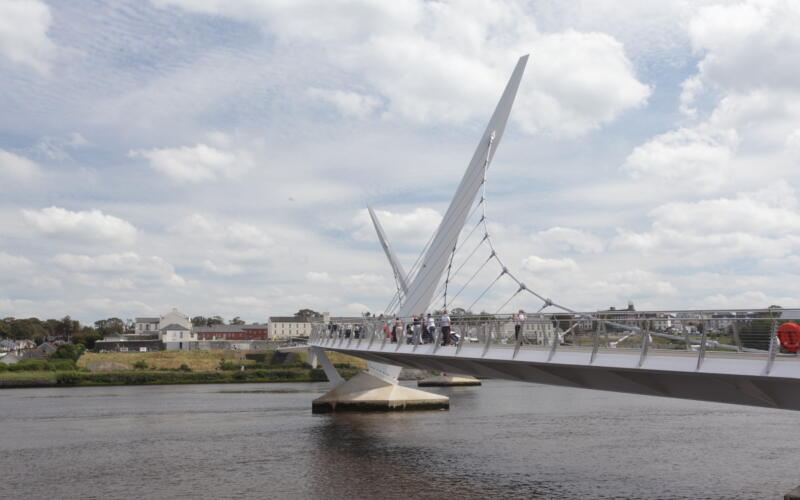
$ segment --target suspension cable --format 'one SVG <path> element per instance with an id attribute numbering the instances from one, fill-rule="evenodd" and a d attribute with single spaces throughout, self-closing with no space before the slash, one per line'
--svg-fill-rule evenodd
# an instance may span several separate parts
<path id="1" fill-rule="evenodd" d="M 491 254 L 484 262 L 475 272 L 465 284 L 461 288 L 451 300 L 451 304 L 472 281 L 491 259 Z"/>
<path id="2" fill-rule="evenodd" d="M 472 304 L 471 303 L 467 310 L 471 310 L 474 305 L 485 295 L 485 293 L 489 291 L 500 278 L 506 274 L 507 274 L 507 270 L 505 268 L 495 279 L 478 297 Z"/>

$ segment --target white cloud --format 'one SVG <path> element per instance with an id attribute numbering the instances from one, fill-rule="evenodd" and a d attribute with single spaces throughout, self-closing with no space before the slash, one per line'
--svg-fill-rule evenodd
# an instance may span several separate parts
<path id="1" fill-rule="evenodd" d="M 24 182 L 33 180 L 41 176 L 42 171 L 38 164 L 26 158 L 9 152 L 0 148 L 0 180 L 7 182 L 14 181 L 22 181 Z"/>
<path id="2" fill-rule="evenodd" d="M 210 181 L 226 178 L 231 179 L 239 177 L 254 166 L 254 162 L 248 153 L 224 151 L 202 144 L 198 144 L 193 147 L 185 147 L 132 151 L 128 154 L 134 157 L 142 157 L 148 160 L 152 168 L 178 181 L 193 182 Z"/>
<path id="3" fill-rule="evenodd" d="M 40 73 L 46 75 L 49 71 L 50 63 L 55 54 L 56 47 L 46 34 L 52 21 L 48 5 L 38 0 L 3 0 L 0 4 L 0 54 L 12 62 L 29 66 Z"/>
<path id="4" fill-rule="evenodd" d="M 225 16 L 243 22 L 255 22 L 288 46 L 307 44 L 315 47 L 333 64 L 346 71 L 361 74 L 387 102 L 386 115 L 428 124 L 457 123 L 484 116 L 488 105 L 496 101 L 513 62 L 524 53 L 533 54 L 513 118 L 531 133 L 546 130 L 569 135 L 580 134 L 612 121 L 623 111 L 643 105 L 651 92 L 650 88 L 638 81 L 621 43 L 609 35 L 597 32 L 582 33 L 572 30 L 542 34 L 518 1 L 510 0 L 500 4 L 489 1 L 429 3 L 418 0 L 399 2 L 377 2 L 373 0 L 329 2 L 323 7 L 317 2 L 299 1 L 290 5 L 276 1 L 263 2 L 210 0 L 195 2 L 184 0 L 153 0 L 159 6 L 173 5 L 189 10 Z M 352 113 L 364 114 L 374 104 L 349 93 L 331 94 L 333 88 L 324 95 Z"/>
<path id="5" fill-rule="evenodd" d="M 623 166 L 635 179 L 650 178 L 673 183 L 678 183 L 686 189 L 703 192 L 715 191 L 729 179 L 732 159 L 738 144 L 738 136 L 734 130 L 727 130 L 720 132 L 709 130 L 682 128 L 675 131 L 658 135 L 643 145 L 636 148 L 627 158 Z"/>
<path id="6" fill-rule="evenodd" d="M 5 275 L 12 273 L 17 273 L 32 268 L 33 264 L 30 260 L 25 257 L 12 255 L 4 252 L 0 252 L 0 270 Z"/>
<path id="7" fill-rule="evenodd" d="M 183 236 L 199 241 L 209 241 L 222 242 L 231 246 L 246 249 L 268 247 L 274 244 L 274 240 L 260 228 L 244 222 L 226 222 L 196 213 L 184 218 L 180 223 L 172 228 Z"/>
<path id="8" fill-rule="evenodd" d="M 128 222 L 115 216 L 104 214 L 101 210 L 79 211 L 72 211 L 58 207 L 53 206 L 36 211 L 32 210 L 22 210 L 23 217 L 36 229 L 44 234 L 59 237 L 65 237 L 87 242 L 103 242 L 127 245 L 133 244 L 136 239 L 137 231 L 135 227 Z"/>
<path id="9" fill-rule="evenodd" d="M 350 118 L 364 118 L 372 114 L 381 104 L 379 100 L 373 96 L 361 94 L 356 92 L 316 88 L 312 88 L 307 91 L 309 96 L 332 105 L 344 116 Z"/>
<path id="10" fill-rule="evenodd" d="M 361 273 L 348 275 L 342 277 L 341 282 L 344 286 L 357 289 L 372 290 L 385 290 L 390 294 L 389 283 L 385 277 L 377 274 Z"/>
<path id="11" fill-rule="evenodd" d="M 560 258 L 549 259 L 531 255 L 522 260 L 522 264 L 523 268 L 534 273 L 554 274 L 563 273 L 571 273 L 578 270 L 578 266 L 576 262 L 569 258 Z"/>
<path id="12" fill-rule="evenodd" d="M 313 283 L 332 283 L 333 279 L 328 272 L 320 272 L 308 271 L 305 276 L 306 280 Z"/>
<path id="13" fill-rule="evenodd" d="M 87 255 L 62 253 L 53 257 L 53 262 L 60 267 L 68 271 L 82 273 L 104 273 L 122 275 L 121 280 L 117 283 L 124 283 L 126 288 L 132 287 L 137 284 L 153 281 L 162 284 L 180 287 L 185 285 L 185 280 L 175 272 L 173 266 L 158 256 L 144 257 L 134 252 L 126 252 L 122 253 L 106 254 L 93 256 Z"/>
<path id="14" fill-rule="evenodd" d="M 604 247 L 602 239 L 588 232 L 570 228 L 558 227 L 552 228 L 538 232 L 532 236 L 533 245 L 539 252 L 558 253 L 573 251 L 580 253 L 594 253 L 601 252 Z"/>
<path id="15" fill-rule="evenodd" d="M 231 276 L 244 273 L 244 269 L 242 266 L 228 262 L 216 262 L 206 259 L 205 259 L 202 264 L 203 269 L 214 274 L 224 276 Z"/>
<path id="16" fill-rule="evenodd" d="M 374 210 L 391 244 L 395 247 L 406 245 L 410 243 L 424 245 L 441 222 L 441 216 L 437 211 L 430 208 L 421 207 L 405 213 L 397 213 L 381 210 Z M 352 235 L 354 239 L 362 241 L 377 241 L 377 237 L 367 210 L 363 209 L 353 218 L 353 223 L 356 227 Z"/>
<path id="17" fill-rule="evenodd" d="M 689 34 L 693 48 L 702 58 L 698 64 L 698 72 L 683 83 L 682 107 L 696 114 L 693 103 L 704 92 L 717 91 L 720 96 L 719 104 L 713 112 L 709 123 L 719 129 L 735 128 L 741 133 L 749 131 L 745 138 L 762 143 L 780 143 L 800 122 L 800 31 L 796 30 L 800 22 L 800 13 L 795 2 L 784 0 L 753 0 L 727 5 L 713 5 L 699 9 L 689 23 Z"/>
<path id="18" fill-rule="evenodd" d="M 675 202 L 665 204 L 651 211 L 649 215 L 653 220 L 650 231 L 640 232 L 621 231 L 615 241 L 615 246 L 655 255 L 672 255 L 679 258 L 680 265 L 707 265 L 713 263 L 720 264 L 732 259 L 744 258 L 751 259 L 783 257 L 800 247 L 800 237 L 795 236 L 800 229 L 800 214 L 798 202 L 793 189 L 787 183 L 779 182 L 765 189 L 748 193 L 741 193 L 734 198 L 723 198 L 693 202 Z M 679 263 L 670 259 L 663 263 Z"/>

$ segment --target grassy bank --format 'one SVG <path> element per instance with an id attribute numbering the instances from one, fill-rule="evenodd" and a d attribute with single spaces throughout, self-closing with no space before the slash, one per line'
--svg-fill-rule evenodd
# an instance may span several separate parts
<path id="1" fill-rule="evenodd" d="M 77 362 L 78 368 L 87 369 L 91 363 L 115 363 L 128 369 L 134 369 L 137 363 L 144 362 L 149 369 L 162 370 L 176 370 L 185 364 L 191 371 L 213 371 L 219 368 L 221 362 L 231 362 L 247 368 L 260 362 L 252 359 L 242 359 L 249 354 L 232 351 L 160 351 L 144 353 L 85 353 Z M 365 360 L 329 351 L 327 354 L 332 363 L 338 365 L 348 365 L 366 370 Z M 302 352 L 293 353 L 294 362 L 307 363 L 306 353 Z M 275 351 L 265 351 L 252 354 L 256 356 L 263 355 L 270 361 Z"/>
<path id="2" fill-rule="evenodd" d="M 40 362 L 46 368 L 18 371 L 0 371 L 0 388 L 68 386 L 175 384 L 220 383 L 313 382 L 327 380 L 323 370 L 308 366 L 304 353 L 297 353 L 290 356 L 278 355 L 273 351 L 244 354 L 227 351 L 201 351 L 179 352 L 85 354 L 77 361 L 77 369 L 67 370 L 58 369 L 55 364 Z M 332 353 L 331 359 L 342 377 L 350 378 L 365 368 L 365 363 L 355 358 Z M 114 369 L 90 371 L 104 365 L 113 364 Z"/>

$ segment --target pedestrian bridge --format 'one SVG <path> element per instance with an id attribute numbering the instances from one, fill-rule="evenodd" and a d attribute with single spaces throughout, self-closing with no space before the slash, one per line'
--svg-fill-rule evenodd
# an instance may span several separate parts
<path id="1" fill-rule="evenodd" d="M 453 318 L 453 330 L 460 338 L 456 345 L 441 346 L 441 329 L 437 328 L 435 342 L 421 343 L 419 335 L 402 335 L 395 344 L 385 335 L 382 321 L 365 319 L 361 325 L 341 325 L 337 331 L 321 324 L 314 327 L 308 345 L 324 350 L 336 351 L 378 363 L 476 376 L 591 389 L 788 409 L 800 410 L 800 356 L 781 352 L 777 331 L 778 324 L 800 317 L 800 310 L 714 311 L 716 312 L 635 312 L 627 319 L 604 319 L 602 313 L 542 314 L 527 318 L 520 337 L 515 341 L 511 317 Z M 663 326 L 672 323 L 664 332 L 653 329 L 657 322 Z"/>
<path id="2" fill-rule="evenodd" d="M 632 303 L 628 310 L 578 312 L 551 299 L 543 292 L 529 288 L 501 256 L 493 241 L 487 208 L 487 172 L 500 144 L 528 58 L 524 55 L 517 63 L 440 224 L 408 271 L 393 249 L 375 211 L 367 207 L 398 289 L 385 310 L 386 319 L 370 317 L 335 329 L 318 323 L 309 338 L 310 349 L 334 383 L 343 383 L 323 351 L 336 351 L 368 360 L 371 375 L 393 385 L 400 370 L 389 365 L 582 388 L 800 410 L 800 358 L 794 353 L 800 345 L 800 326 L 783 345 L 789 349 L 782 352 L 779 331 L 782 324 L 800 318 L 800 309 L 755 309 L 736 311 L 634 311 Z M 384 329 L 396 323 L 413 324 L 413 315 L 441 310 L 453 310 L 456 305 L 461 314 L 452 314 L 452 327 L 457 336 L 451 346 L 439 327 L 433 341 L 424 344 L 417 330 L 407 337 L 405 326 L 400 329 L 399 342 L 392 343 Z M 514 318 L 497 314 L 524 308 L 537 312 L 524 319 L 519 337 L 515 335 Z M 469 314 L 482 309 L 497 313 Z"/>

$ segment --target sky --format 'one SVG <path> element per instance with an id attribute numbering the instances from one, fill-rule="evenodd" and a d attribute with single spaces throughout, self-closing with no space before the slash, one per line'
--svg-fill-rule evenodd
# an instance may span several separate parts
<path id="1" fill-rule="evenodd" d="M 574 309 L 593 310 L 633 303 L 640 309 L 800 306 L 800 4 L 786 0 L 640 2 L 636 0 L 551 1 L 207 0 L 72 1 L 0 0 L 0 317 L 72 317 L 88 323 L 100 318 L 160 315 L 175 307 L 189 315 L 219 315 L 257 321 L 307 308 L 339 314 L 384 311 L 397 288 L 365 209 L 373 205 L 404 266 L 410 268 L 442 217 L 518 57 L 531 54 L 510 121 L 488 174 L 485 211 L 492 240 L 507 267 L 536 292 Z M 453 286 L 464 284 L 486 256 L 482 245 L 470 260 L 469 220 Z M 502 279 L 471 308 L 494 312 L 517 290 L 512 282 Z M 498 273 L 487 265 L 450 307 L 470 306 Z M 539 309 L 537 299 L 520 293 L 505 308 Z"/>

